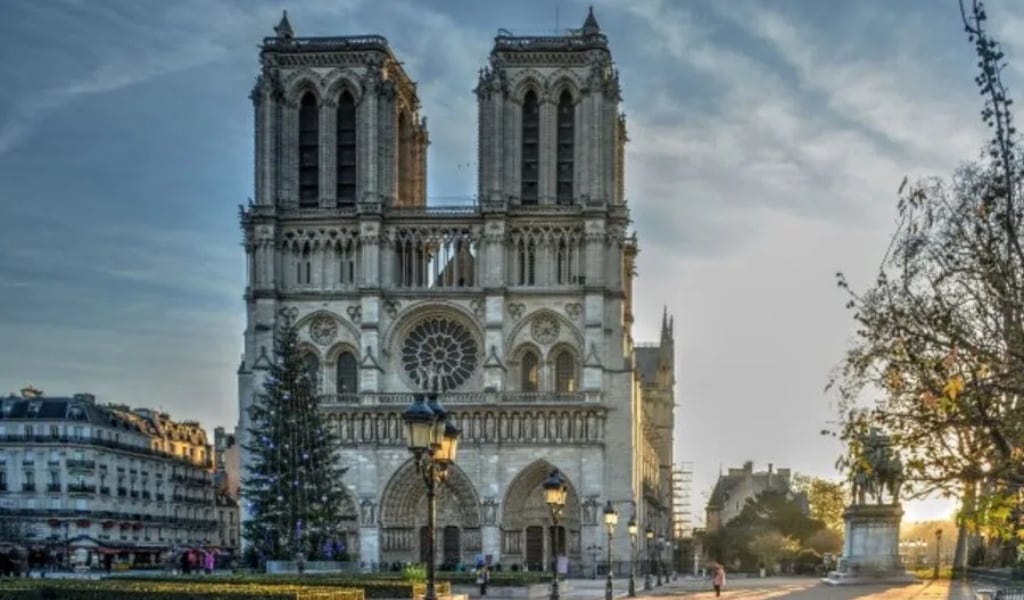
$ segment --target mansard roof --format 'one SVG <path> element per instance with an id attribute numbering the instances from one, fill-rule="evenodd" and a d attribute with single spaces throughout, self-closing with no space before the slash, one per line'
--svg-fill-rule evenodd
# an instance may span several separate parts
<path id="1" fill-rule="evenodd" d="M 105 422 L 108 418 L 105 411 L 84 397 L 37 397 L 25 398 L 13 396 L 0 399 L 0 420 L 12 419 L 27 420 L 63 420 L 96 423 Z"/>

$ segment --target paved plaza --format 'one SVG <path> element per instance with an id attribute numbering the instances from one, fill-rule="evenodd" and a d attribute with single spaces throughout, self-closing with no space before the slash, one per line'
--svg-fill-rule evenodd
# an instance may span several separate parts
<path id="1" fill-rule="evenodd" d="M 739 578 L 728 581 L 721 597 L 733 600 L 757 600 L 790 598 L 798 600 L 849 600 L 861 598 L 876 600 L 974 600 L 974 594 L 970 586 L 957 582 L 927 580 L 917 584 L 893 586 L 880 585 L 876 586 L 831 586 L 812 578 Z M 683 597 L 696 600 L 712 600 L 714 596 L 708 581 L 680 579 L 649 591 L 637 590 L 637 597 Z M 570 590 L 562 594 L 562 600 L 602 600 L 604 596 L 604 582 L 600 580 L 572 580 Z M 615 580 L 615 600 L 626 598 L 626 581 Z M 469 596 L 474 600 L 479 596 L 474 593 Z"/>

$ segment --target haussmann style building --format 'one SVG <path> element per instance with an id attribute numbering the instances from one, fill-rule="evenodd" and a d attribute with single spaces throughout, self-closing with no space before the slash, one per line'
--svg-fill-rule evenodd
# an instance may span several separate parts
<path id="1" fill-rule="evenodd" d="M 348 518 L 344 524 L 347 551 L 367 566 L 422 560 L 426 492 L 408 453 L 400 415 L 434 377 L 463 432 L 457 464 L 438 498 L 437 563 L 469 564 L 482 555 L 507 568 L 543 569 L 550 557 L 549 514 L 540 485 L 554 467 L 565 473 L 571 487 L 560 537 L 571 570 L 590 569 L 593 558 L 586 546 L 607 544 L 601 509 L 610 499 L 620 515 L 612 560 L 630 560 L 626 523 L 634 513 L 640 525 L 670 536 L 674 390 L 672 325 L 666 314 L 659 342 L 639 348 L 632 336 L 636 237 L 632 234 L 623 178 L 626 123 L 620 108 L 620 86 L 608 42 L 592 12 L 581 28 L 559 36 L 498 35 L 478 83 L 478 197 L 464 206 L 431 206 L 426 199 L 427 120 L 420 115 L 417 87 L 384 37 L 373 35 L 304 38 L 295 35 L 286 15 L 260 49 L 261 71 L 251 95 L 255 112 L 255 198 L 240 214 L 248 263 L 246 348 L 239 368 L 240 436 L 247 436 L 248 412 L 272 358 L 274 329 L 285 317 L 298 327 L 310 370 L 317 375 L 324 410 L 344 441 Z"/>

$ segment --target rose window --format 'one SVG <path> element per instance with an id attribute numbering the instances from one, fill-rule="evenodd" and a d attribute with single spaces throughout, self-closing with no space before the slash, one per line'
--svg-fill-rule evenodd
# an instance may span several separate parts
<path id="1" fill-rule="evenodd" d="M 410 380 L 417 386 L 424 389 L 430 389 L 436 376 L 439 391 L 453 390 L 465 383 L 476 369 L 478 348 L 475 339 L 465 327 L 457 322 L 443 318 L 428 318 L 416 325 L 408 334 L 403 344 L 401 352 L 402 364 Z"/>

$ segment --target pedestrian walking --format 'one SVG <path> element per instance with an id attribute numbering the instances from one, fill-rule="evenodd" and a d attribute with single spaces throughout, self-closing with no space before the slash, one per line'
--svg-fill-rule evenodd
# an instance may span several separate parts
<path id="1" fill-rule="evenodd" d="M 476 581 L 479 586 L 481 596 L 487 596 L 487 588 L 489 581 L 489 566 L 485 563 L 479 566 L 477 579 Z"/>
<path id="2" fill-rule="evenodd" d="M 716 597 L 721 596 L 721 590 L 725 583 L 725 572 L 724 567 L 720 564 L 716 564 L 714 568 L 713 585 Z"/>

